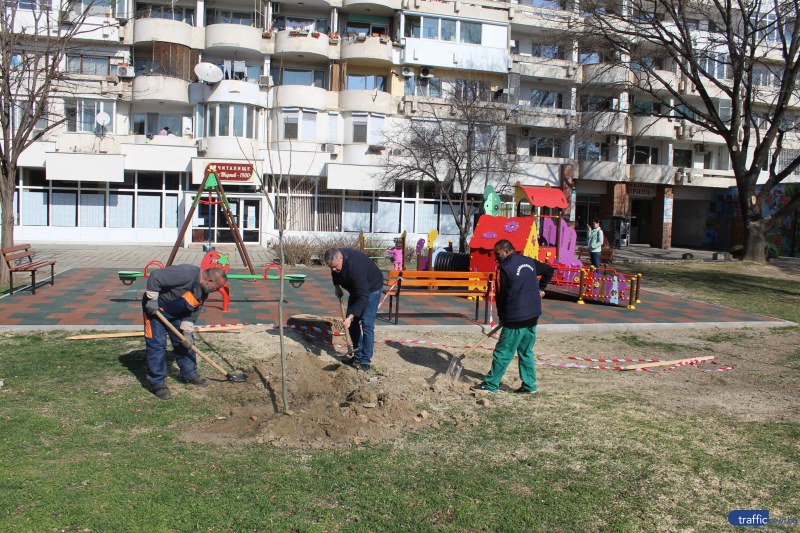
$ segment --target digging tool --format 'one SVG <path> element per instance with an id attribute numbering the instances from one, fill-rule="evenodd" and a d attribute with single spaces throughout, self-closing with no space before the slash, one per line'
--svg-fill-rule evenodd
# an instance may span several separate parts
<path id="1" fill-rule="evenodd" d="M 236 371 L 232 373 L 228 372 L 202 352 L 194 345 L 187 340 L 178 329 L 173 326 L 163 315 L 159 310 L 155 314 L 159 319 L 172 333 L 176 335 L 183 345 L 185 347 L 191 350 L 214 368 L 219 373 L 225 376 L 230 382 L 245 382 L 247 379 L 246 375 L 240 371 Z"/>
<path id="2" fill-rule="evenodd" d="M 446 374 L 455 383 L 463 370 L 463 364 L 462 362 L 466 356 L 476 349 L 485 339 L 480 339 L 479 341 L 458 357 L 454 357 L 449 364 Z M 492 337 L 503 325 L 498 325 L 489 332 L 486 336 L 488 338 Z"/>
<path id="3" fill-rule="evenodd" d="M 345 334 L 347 344 L 348 352 L 347 352 L 349 357 L 354 357 L 354 352 L 353 347 L 348 328 L 343 326 Z M 341 314 L 343 322 L 343 324 L 346 319 L 346 313 L 342 298 L 339 298 Z"/>

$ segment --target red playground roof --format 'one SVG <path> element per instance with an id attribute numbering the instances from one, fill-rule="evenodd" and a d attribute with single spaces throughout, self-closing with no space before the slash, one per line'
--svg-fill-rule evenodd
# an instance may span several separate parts
<path id="1" fill-rule="evenodd" d="M 492 250 L 496 242 L 502 239 L 508 239 L 514 246 L 515 250 L 521 251 L 524 250 L 531 232 L 533 221 L 533 217 L 519 217 L 515 218 L 497 217 L 486 215 L 482 215 L 479 220 L 469 244 L 471 250 L 479 249 Z"/>
<path id="2" fill-rule="evenodd" d="M 515 204 L 523 199 L 527 199 L 532 206 L 540 207 L 559 208 L 563 209 L 568 207 L 567 200 L 562 190 L 558 188 L 534 186 L 525 186 L 517 184 L 515 188 Z"/>

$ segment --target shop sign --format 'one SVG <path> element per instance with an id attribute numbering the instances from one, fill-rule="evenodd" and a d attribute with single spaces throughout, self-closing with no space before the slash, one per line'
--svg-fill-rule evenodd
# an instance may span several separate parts
<path id="1" fill-rule="evenodd" d="M 252 180 L 254 173 L 254 168 L 252 164 L 226 163 L 214 163 L 207 166 L 207 172 L 213 172 L 219 181 L 226 182 L 248 182 Z"/>
<path id="2" fill-rule="evenodd" d="M 637 197 L 654 198 L 657 192 L 655 184 L 635 183 L 628 183 L 628 197 Z"/>

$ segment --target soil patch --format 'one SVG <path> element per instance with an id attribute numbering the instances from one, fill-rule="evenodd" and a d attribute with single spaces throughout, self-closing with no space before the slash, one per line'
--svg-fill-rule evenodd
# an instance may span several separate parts
<path id="1" fill-rule="evenodd" d="M 578 404 L 588 398 L 622 398 L 641 407 L 643 413 L 654 409 L 681 412 L 688 410 L 749 421 L 797 421 L 800 417 L 800 400 L 794 392 L 800 385 L 796 348 L 800 343 L 800 329 L 747 329 L 735 330 L 714 328 L 577 334 L 541 332 L 536 347 L 539 387 L 543 394 L 522 397 L 508 393 L 520 385 L 516 364 L 512 362 L 506 374 L 501 394 L 486 396 L 471 393 L 468 386 L 481 380 L 491 364 L 492 339 L 466 358 L 459 382 L 453 383 L 445 374 L 449 361 L 481 338 L 479 332 L 440 332 L 379 329 L 373 371 L 361 372 L 339 363 L 346 350 L 344 338 L 336 336 L 332 345 L 312 336 L 288 331 L 284 341 L 289 411 L 284 412 L 281 390 L 280 340 L 276 331 L 250 326 L 238 334 L 204 333 L 211 357 L 216 353 L 248 374 L 248 383 L 238 384 L 218 380 L 205 389 L 185 388 L 177 392 L 220 399 L 223 407 L 217 415 L 183 432 L 183 440 L 204 443 L 263 443 L 281 447 L 317 449 L 401 439 L 406 431 L 448 424 L 468 424 L 476 410 L 517 403 L 521 408 L 545 408 L 549 403 Z M 603 363 L 583 360 L 620 358 L 672 360 L 714 354 L 716 364 L 639 372 L 564 367 L 556 365 L 613 366 L 626 363 Z"/>

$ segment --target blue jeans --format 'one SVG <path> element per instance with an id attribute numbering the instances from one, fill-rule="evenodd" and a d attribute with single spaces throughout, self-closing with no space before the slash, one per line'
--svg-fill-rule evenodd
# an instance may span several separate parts
<path id="1" fill-rule="evenodd" d="M 372 357 L 374 352 L 374 340 L 375 342 L 374 327 L 378 308 L 382 295 L 382 289 L 369 294 L 368 302 L 361 317 L 353 320 L 349 328 L 350 337 L 353 344 L 355 359 L 362 364 L 371 364 Z M 352 294 L 348 299 L 348 314 L 350 313 L 349 308 L 353 299 Z"/>
<path id="2" fill-rule="evenodd" d="M 145 338 L 147 359 L 147 378 L 152 388 L 159 388 L 163 386 L 168 375 L 168 370 L 166 354 L 166 342 L 168 336 L 171 341 L 178 366 L 183 379 L 190 380 L 197 376 L 197 367 L 195 354 L 182 345 L 179 339 L 162 323 L 158 317 L 150 316 L 144 311 Z M 162 311 L 162 315 L 178 330 L 183 319 L 173 317 Z"/>
<path id="3" fill-rule="evenodd" d="M 594 267 L 599 269 L 600 268 L 601 252 L 599 251 L 597 252 L 590 252 L 590 259 L 591 263 Z"/>

